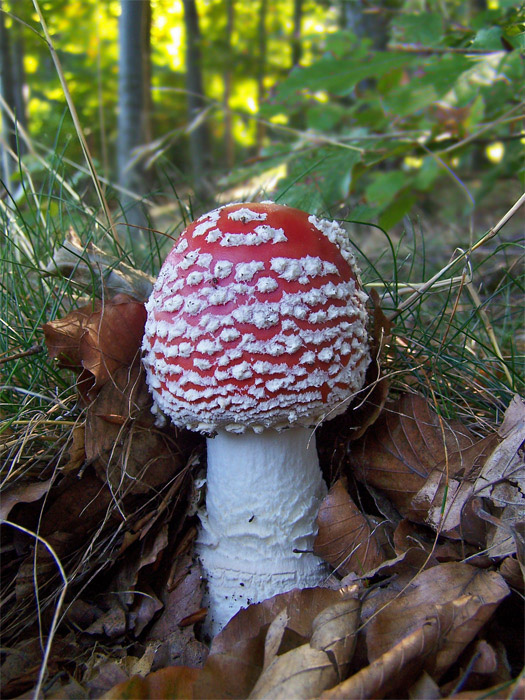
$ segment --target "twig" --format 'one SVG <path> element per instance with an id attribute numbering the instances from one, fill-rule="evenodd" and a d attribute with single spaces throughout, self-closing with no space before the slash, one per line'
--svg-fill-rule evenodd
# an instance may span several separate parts
<path id="1" fill-rule="evenodd" d="M 40 344 L 36 344 L 31 347 L 25 351 L 21 351 L 5 357 L 0 357 L 0 364 L 2 364 L 31 355 L 37 354 L 43 351 L 44 347 Z"/>
<path id="2" fill-rule="evenodd" d="M 392 44 L 387 47 L 387 51 L 393 52 L 410 53 L 422 55 L 446 54 L 479 55 L 491 55 L 495 53 L 502 53 L 507 51 L 503 46 L 497 49 L 465 48 L 467 47 L 435 47 L 423 46 L 419 44 Z"/>

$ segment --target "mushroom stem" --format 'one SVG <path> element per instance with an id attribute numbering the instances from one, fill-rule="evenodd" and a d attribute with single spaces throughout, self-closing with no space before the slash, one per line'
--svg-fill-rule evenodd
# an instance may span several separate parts
<path id="1" fill-rule="evenodd" d="M 327 490 L 319 466 L 314 435 L 311 429 L 299 427 L 280 432 L 266 430 L 259 434 L 248 432 L 239 435 L 219 430 L 216 437 L 207 441 L 208 459 L 206 511 L 199 514 L 202 523 L 196 547 L 208 582 L 207 601 L 209 611 L 205 630 L 214 636 L 240 608 L 296 587 L 317 586 L 325 577 L 327 572 L 322 561 L 312 553 L 314 537 L 317 531 L 316 518 L 320 503 Z"/>

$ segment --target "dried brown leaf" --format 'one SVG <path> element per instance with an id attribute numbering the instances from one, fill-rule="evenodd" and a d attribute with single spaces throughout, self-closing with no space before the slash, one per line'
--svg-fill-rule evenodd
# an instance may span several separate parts
<path id="1" fill-rule="evenodd" d="M 2 491 L 2 498 L 0 504 L 0 519 L 7 520 L 10 512 L 13 507 L 20 503 L 29 503 L 37 501 L 49 491 L 54 480 L 53 477 L 45 481 L 36 481 L 31 483 L 17 484 L 10 487 Z"/>
<path id="2" fill-rule="evenodd" d="M 499 571 L 509 585 L 514 588 L 521 591 L 525 591 L 525 578 L 520 564 L 516 558 L 509 556 L 504 559 L 499 567 Z"/>
<path id="3" fill-rule="evenodd" d="M 71 433 L 71 443 L 68 449 L 68 460 L 66 464 L 61 467 L 61 472 L 64 473 L 75 471 L 86 461 L 85 446 L 85 423 L 74 427 Z"/>
<path id="4" fill-rule="evenodd" d="M 353 444 L 351 462 L 358 479 L 385 492 L 401 513 L 423 523 L 429 508 L 424 506 L 421 512 L 415 512 L 411 501 L 424 485 L 434 468 L 446 474 L 451 478 L 461 473 L 468 473 L 472 467 L 476 457 L 476 451 L 467 451 L 477 442 L 467 428 L 456 422 L 447 423 L 437 415 L 422 396 L 415 394 L 406 394 L 398 400 L 386 406 L 380 418 L 364 436 Z"/>
<path id="5" fill-rule="evenodd" d="M 520 700 L 525 697 L 525 677 L 523 675 L 513 681 L 495 685 L 495 686 L 481 690 L 471 690 L 459 692 L 452 695 L 448 696 L 448 700 L 487 700 L 491 699 L 498 700 Z"/>
<path id="6" fill-rule="evenodd" d="M 442 696 L 439 687 L 426 671 L 422 671 L 415 682 L 408 689 L 408 696 L 409 700 L 437 700 L 443 697 Z"/>
<path id="7" fill-rule="evenodd" d="M 343 594 L 336 590 L 325 588 L 309 588 L 307 589 L 295 589 L 242 609 L 230 620 L 226 626 L 212 641 L 211 653 L 218 653 L 229 649 L 243 639 L 256 637 L 263 628 L 266 635 L 266 628 L 285 607 L 289 618 L 287 629 L 304 641 L 310 638 L 312 634 L 312 624 L 317 615 L 328 606 L 341 600 Z"/>
<path id="8" fill-rule="evenodd" d="M 474 485 L 474 492 L 477 497 L 484 497 L 490 501 L 493 513 L 498 520 L 490 523 L 487 539 L 487 547 L 491 557 L 507 556 L 516 553 L 516 542 L 511 529 L 525 519 L 525 462 L 523 450 L 525 439 L 525 400 L 515 396 L 505 414 L 499 433 L 503 438 L 502 442 L 496 447 L 486 461 Z"/>
<path id="9" fill-rule="evenodd" d="M 76 309 L 63 318 L 44 324 L 43 329 L 48 350 L 51 356 L 58 359 L 61 366 L 74 369 L 80 372 L 78 383 L 79 390 L 83 398 L 88 402 L 93 400 L 100 389 L 111 377 L 119 367 L 128 366 L 139 359 L 139 354 L 146 318 L 144 304 L 124 294 L 119 294 L 111 300 L 102 302 L 97 300 L 93 304 Z"/>
<path id="10" fill-rule="evenodd" d="M 193 691 L 196 678 L 200 670 L 186 667 L 168 667 L 149 674 L 145 677 L 135 676 L 117 685 L 102 696 L 101 700 L 150 700 L 154 698 L 169 698 L 173 700 L 193 698 Z"/>
<path id="11" fill-rule="evenodd" d="M 319 529 L 314 544 L 314 552 L 330 564 L 343 576 L 353 572 L 361 575 L 378 566 L 384 561 L 385 557 L 374 533 L 367 519 L 353 502 L 345 488 L 344 483 L 340 479 L 331 488 L 321 504 L 317 519 Z"/>
<path id="12" fill-rule="evenodd" d="M 111 382 L 105 384 L 87 410 L 85 445 L 87 459 L 93 464 L 100 478 L 110 484 L 114 494 L 120 495 L 148 493 L 171 480 L 184 466 L 185 460 L 177 439 L 179 434 L 168 428 L 161 429 L 154 426 L 154 417 L 151 413 L 151 398 L 147 388 L 143 369 L 139 367 L 122 367 L 114 372 Z"/>
<path id="13" fill-rule="evenodd" d="M 322 611 L 314 620 L 312 636 L 309 643 L 275 657 L 262 673 L 251 693 L 250 698 L 297 699 L 314 697 L 339 680 L 344 674 L 353 653 L 359 617 L 360 604 L 357 599 L 351 598 L 338 602 Z"/>
<path id="14" fill-rule="evenodd" d="M 405 687 L 407 679 L 413 678 L 416 673 L 423 667 L 426 657 L 435 651 L 442 630 L 439 623 L 438 619 L 434 618 L 427 621 L 409 634 L 370 664 L 352 676 L 321 695 L 321 700 L 357 700 L 369 698 L 381 698 L 388 694 L 393 695 L 397 689 Z"/>
<path id="15" fill-rule="evenodd" d="M 141 680 L 136 678 L 119 685 L 104 697 L 108 699 L 158 697 L 198 699 L 229 698 L 245 698 L 249 696 L 263 670 L 266 643 L 267 660 L 272 660 L 263 676 L 268 680 L 270 668 L 291 650 L 311 637 L 317 649 L 307 644 L 312 653 L 309 658 L 323 659 L 324 671 L 318 674 L 337 678 L 337 665 L 342 673 L 353 649 L 353 639 L 359 616 L 358 587 L 336 591 L 320 588 L 291 591 L 240 611 L 237 615 L 214 640 L 211 652 L 203 668 L 168 667 L 161 676 L 158 671 Z M 306 665 L 307 672 L 315 675 L 315 670 Z M 289 627 L 283 627 L 287 617 Z M 302 652 L 304 664 L 307 655 Z M 297 697 L 294 693 L 285 697 Z"/>
<path id="16" fill-rule="evenodd" d="M 438 615 L 439 606 L 449 603 L 456 605 L 452 621 L 451 632 L 440 639 L 440 647 L 430 674 L 437 679 L 455 661 L 461 652 L 488 620 L 502 600 L 508 595 L 509 591 L 502 577 L 497 573 L 480 569 L 461 563 L 452 562 L 438 565 L 420 573 L 406 590 L 392 600 L 372 618 L 367 627 L 367 643 L 370 659 L 375 660 L 400 640 L 422 625 L 431 616 Z"/>
<path id="17" fill-rule="evenodd" d="M 147 639 L 158 643 L 153 666 L 154 670 L 161 667 L 175 664 L 193 666 L 203 666 L 207 653 L 207 647 L 196 640 L 192 625 L 181 625 L 182 621 L 201 610 L 203 592 L 202 575 L 200 564 L 192 561 L 191 557 L 186 555 L 180 558 L 174 573 L 174 585 L 166 594 L 164 602 L 164 609 L 147 634 Z"/>
<path id="18" fill-rule="evenodd" d="M 265 671 L 275 658 L 281 645 L 283 638 L 289 619 L 286 608 L 284 608 L 274 619 L 270 624 L 265 640 L 264 657 L 263 672 Z"/>

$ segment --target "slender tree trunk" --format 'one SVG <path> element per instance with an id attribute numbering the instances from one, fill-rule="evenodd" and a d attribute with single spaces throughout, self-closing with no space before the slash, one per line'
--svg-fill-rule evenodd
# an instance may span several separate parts
<path id="1" fill-rule="evenodd" d="M 388 42 L 388 29 L 390 17 L 389 8 L 395 6 L 396 2 L 382 2 L 380 11 L 370 3 L 365 0 L 341 0 L 339 19 L 339 24 L 342 29 L 348 29 L 352 31 L 360 38 L 370 38 L 373 42 L 373 48 L 379 50 L 384 49 Z"/>
<path id="2" fill-rule="evenodd" d="M 266 63 L 267 44 L 266 23 L 268 4 L 268 0 L 261 0 L 259 11 L 258 36 L 258 51 L 257 86 L 257 97 L 258 105 L 261 105 L 265 94 L 264 87 L 264 82 Z M 257 153 L 261 152 L 265 133 L 265 125 L 257 121 Z"/>
<path id="3" fill-rule="evenodd" d="M 294 0 L 293 32 L 292 43 L 292 67 L 299 65 L 302 55 L 301 30 L 303 10 L 303 0 Z"/>
<path id="4" fill-rule="evenodd" d="M 192 127 L 190 133 L 190 155 L 195 191 L 198 198 L 205 200 L 211 198 L 211 184 L 207 177 L 211 163 L 210 142 L 207 125 L 205 119 L 195 126 L 192 125 L 198 118 L 205 106 L 201 61 L 199 20 L 195 0 L 183 0 L 186 35 L 186 86 L 188 94 L 187 98 L 189 123 Z"/>
<path id="5" fill-rule="evenodd" d="M 118 180 L 120 185 L 138 195 L 144 195 L 147 190 L 147 179 L 143 165 L 135 160 L 135 149 L 151 140 L 150 47 L 150 34 L 151 12 L 149 0 L 121 0 L 121 13 L 119 23 L 119 99 L 117 154 Z M 147 225 L 144 208 L 140 203 L 129 197 L 123 196 L 122 202 L 126 210 L 126 219 L 129 224 L 142 227 Z M 138 230 L 129 227 L 128 234 L 130 240 L 138 240 Z"/>
<path id="6" fill-rule="evenodd" d="M 10 40 L 5 23 L 5 17 L 0 0 L 0 92 L 2 99 L 12 111 L 16 112 L 15 101 L 14 75 L 11 57 Z M 1 123 L 2 139 L 6 146 L 0 144 L 1 168 L 2 179 L 7 187 L 16 162 L 8 151 L 14 152 L 16 158 L 17 148 L 15 126 L 5 108 L 1 104 L 1 112 L 2 118 Z"/>
<path id="7" fill-rule="evenodd" d="M 224 105 L 225 141 L 225 149 L 226 165 L 229 170 L 233 167 L 235 158 L 235 146 L 233 137 L 232 120 L 232 115 L 230 109 L 230 99 L 232 87 L 233 77 L 232 65 L 233 61 L 232 48 L 232 38 L 234 23 L 234 0 L 226 0 L 226 14 L 227 18 L 226 33 L 226 44 L 227 60 L 228 64 L 224 73 L 224 97 L 223 101 Z"/>

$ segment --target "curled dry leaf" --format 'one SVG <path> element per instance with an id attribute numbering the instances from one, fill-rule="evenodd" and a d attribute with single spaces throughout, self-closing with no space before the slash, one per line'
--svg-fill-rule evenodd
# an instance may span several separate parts
<path id="1" fill-rule="evenodd" d="M 525 677 L 522 672 L 521 676 L 514 681 L 498 684 L 490 688 L 486 688 L 482 690 L 471 690 L 459 692 L 449 696 L 448 700 L 486 700 L 490 698 L 494 698 L 498 700 L 518 700 L 525 697 Z"/>
<path id="2" fill-rule="evenodd" d="M 456 659 L 492 615 L 500 603 L 510 592 L 501 575 L 491 571 L 481 570 L 466 564 L 453 562 L 438 565 L 420 573 L 402 593 L 390 601 L 369 622 L 366 630 L 369 659 L 373 661 L 406 636 L 420 627 L 432 617 L 437 617 L 443 629 L 448 625 L 450 632 L 440 637 L 439 649 L 432 661 L 432 668 L 425 669 L 435 678 L 439 678 Z M 445 609 L 446 604 L 453 605 Z"/>
<path id="3" fill-rule="evenodd" d="M 211 651 L 203 668 L 171 667 L 150 674 L 142 679 L 134 678 L 117 686 L 103 697 L 107 700 L 130 698 L 169 698 L 173 699 L 248 698 L 260 678 L 277 692 L 287 686 L 287 694 L 282 696 L 267 694 L 263 697 L 310 697 L 314 687 L 328 687 L 318 679 L 330 678 L 332 684 L 338 680 L 338 673 L 343 673 L 353 651 L 355 632 L 359 618 L 358 587 L 346 589 L 296 589 L 241 610 L 214 639 Z M 310 682 L 301 696 L 301 678 L 295 674 L 301 667 L 310 678 Z M 282 658 L 293 661 L 286 672 Z M 311 665 L 319 662 L 323 665 L 317 671 Z M 286 656 L 293 649 L 298 653 L 290 657 Z M 264 671 L 265 656 L 268 663 Z M 273 667 L 276 675 L 269 672 Z"/>
<path id="4" fill-rule="evenodd" d="M 118 294 L 113 299 L 105 301 L 97 300 L 93 303 L 72 311 L 63 318 L 44 324 L 43 329 L 50 356 L 58 359 L 61 367 L 73 369 L 80 372 L 77 384 L 83 399 L 87 402 L 93 400 L 100 389 L 120 366 L 128 366 L 139 359 L 139 354 L 146 318 L 144 304 L 125 294 Z"/>
<path id="5" fill-rule="evenodd" d="M 486 446 L 482 444 L 475 448 L 477 441 L 464 426 L 457 422 L 446 422 L 431 409 L 426 399 L 416 394 L 406 394 L 398 400 L 386 405 L 382 415 L 370 430 L 359 440 L 354 443 L 350 459 L 354 472 L 359 480 L 385 492 L 401 514 L 419 522 L 425 522 L 431 507 L 440 503 L 441 493 L 438 489 L 444 489 L 444 474 L 449 481 L 452 477 L 469 473 Z M 413 499 L 425 485 L 429 476 L 433 473 L 429 495 L 418 500 L 414 506 Z M 431 524 L 435 521 L 435 511 L 432 511 Z"/>
<path id="6" fill-rule="evenodd" d="M 212 653 L 217 653 L 231 647 L 241 639 L 256 636 L 263 627 L 266 635 L 266 628 L 285 607 L 289 620 L 286 628 L 302 639 L 301 643 L 311 637 L 313 621 L 320 612 L 328 606 L 341 600 L 343 594 L 336 590 L 328 588 L 309 588 L 307 589 L 295 589 L 242 609 L 230 620 L 226 626 L 213 640 L 211 649 Z"/>
<path id="7" fill-rule="evenodd" d="M 476 542 L 479 538 L 479 523 L 469 508 L 474 492 L 474 481 L 469 475 L 477 472 L 498 440 L 497 435 L 493 434 L 453 454 L 453 460 L 460 460 L 460 477 L 454 478 L 451 474 L 457 471 L 458 463 L 450 460 L 450 456 L 431 471 L 422 487 L 413 498 L 407 516 L 418 523 L 423 518 L 425 523 L 446 536 Z M 484 527 L 480 530 L 484 533 Z"/>
<path id="8" fill-rule="evenodd" d="M 378 566 L 385 560 L 381 547 L 366 517 L 361 512 L 350 497 L 342 481 L 338 480 L 331 488 L 321 503 L 317 520 L 319 528 L 314 544 L 314 552 L 334 567 L 341 576 L 354 572 L 361 575 Z"/>
<path id="9" fill-rule="evenodd" d="M 525 401 L 519 397 L 514 397 L 508 408 L 498 432 L 503 439 L 486 461 L 474 485 L 475 496 L 487 498 L 490 502 L 494 514 L 498 520 L 490 522 L 487 540 L 487 548 L 491 557 L 499 557 L 517 553 L 516 542 L 511 529 L 518 523 L 525 520 L 525 463 L 523 447 L 525 440 Z"/>
<path id="10" fill-rule="evenodd" d="M 19 503 L 30 503 L 38 500 L 48 492 L 53 482 L 53 477 L 45 481 L 38 481 L 30 483 L 16 484 L 2 491 L 2 499 L 0 503 L 0 519 L 6 521 L 12 508 Z"/>
<path id="11" fill-rule="evenodd" d="M 193 697 L 193 687 L 200 670 L 184 667 L 168 667 L 149 674 L 143 677 L 136 675 L 130 679 L 120 683 L 102 696 L 101 700 L 124 700 L 128 699 L 139 700 L 149 700 L 153 698 L 178 699 Z"/>
<path id="12" fill-rule="evenodd" d="M 175 665 L 202 666 L 207 654 L 207 647 L 195 639 L 193 625 L 180 624 L 201 609 L 203 592 L 202 574 L 199 562 L 193 563 L 190 556 L 184 554 L 177 562 L 173 586 L 165 593 L 164 609 L 147 634 L 147 639 L 157 643 L 153 665 L 153 671 L 164 666 Z"/>
<path id="13" fill-rule="evenodd" d="M 310 698 L 316 696 L 325 689 L 330 687 L 344 675 L 353 653 L 359 619 L 360 605 L 357 598 L 350 598 L 338 602 L 322 611 L 313 621 L 313 632 L 309 643 L 274 657 L 259 678 L 249 697 L 254 699 L 259 698 L 269 698 L 287 700 L 291 698 Z"/>
<path id="14" fill-rule="evenodd" d="M 133 368 L 121 367 L 113 373 L 112 381 L 105 384 L 87 410 L 85 443 L 86 457 L 93 464 L 98 475 L 104 481 L 108 481 L 114 493 L 120 495 L 148 493 L 172 479 L 184 466 L 181 432 L 175 435 L 170 427 L 161 429 L 154 426 L 154 417 L 151 412 L 151 399 L 146 384 L 143 369 L 138 366 Z"/>
<path id="15" fill-rule="evenodd" d="M 427 621 L 404 638 L 370 664 L 338 685 L 324 692 L 321 696 L 321 700 L 356 700 L 370 698 L 380 698 L 386 695 L 393 695 L 397 689 L 405 686 L 407 679 L 413 678 L 422 667 L 426 658 L 435 650 L 442 630 L 438 619 L 435 618 Z"/>

